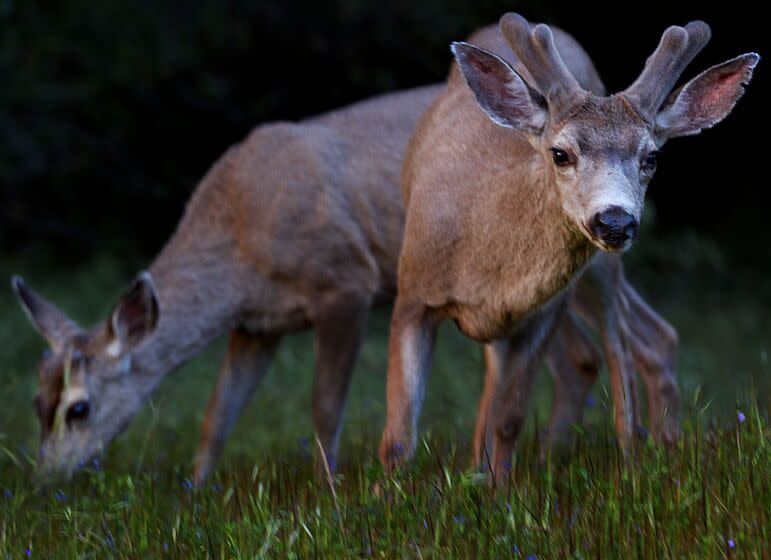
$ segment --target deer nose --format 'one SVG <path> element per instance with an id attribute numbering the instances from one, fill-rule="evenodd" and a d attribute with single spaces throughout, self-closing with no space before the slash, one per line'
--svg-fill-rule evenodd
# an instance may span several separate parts
<path id="1" fill-rule="evenodd" d="M 595 215 L 591 223 L 591 232 L 606 245 L 613 249 L 619 249 L 623 247 L 626 242 L 635 238 L 639 227 L 639 224 L 636 218 L 620 207 L 613 206 Z"/>

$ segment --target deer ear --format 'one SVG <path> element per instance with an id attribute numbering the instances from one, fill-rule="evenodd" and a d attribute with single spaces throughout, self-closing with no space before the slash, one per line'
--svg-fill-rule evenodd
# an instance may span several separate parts
<path id="1" fill-rule="evenodd" d="M 111 314 L 107 326 L 109 342 L 107 348 L 107 353 L 113 357 L 118 357 L 130 351 L 155 330 L 159 315 L 159 305 L 151 275 L 147 272 L 143 272 L 137 278 L 129 290 L 123 295 Z"/>
<path id="2" fill-rule="evenodd" d="M 70 339 L 80 332 L 80 328 L 59 309 L 27 286 L 21 277 L 15 275 L 10 282 L 23 310 L 34 327 L 47 341 L 54 351 L 60 351 Z"/>
<path id="3" fill-rule="evenodd" d="M 451 45 L 451 49 L 462 72 L 480 107 L 492 121 L 501 126 L 535 134 L 540 133 L 544 128 L 547 118 L 546 102 L 542 96 L 527 84 L 521 76 L 506 62 L 491 52 L 463 42 L 456 42 Z"/>
<path id="4" fill-rule="evenodd" d="M 656 134 L 665 139 L 696 134 L 719 123 L 730 113 L 751 80 L 753 71 L 760 58 L 756 53 L 747 53 L 706 70 L 673 93 L 656 116 L 655 121 Z"/>

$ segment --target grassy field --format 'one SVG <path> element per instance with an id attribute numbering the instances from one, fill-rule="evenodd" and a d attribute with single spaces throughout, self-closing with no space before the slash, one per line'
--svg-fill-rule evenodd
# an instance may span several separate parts
<path id="1" fill-rule="evenodd" d="M 586 422 L 577 431 L 577 448 L 572 455 L 539 462 L 539 432 L 550 411 L 550 381 L 545 373 L 539 376 L 529 422 L 513 460 L 514 476 L 511 486 L 494 495 L 469 468 L 469 441 L 482 379 L 481 351 L 448 326 L 440 332 L 439 352 L 429 385 L 418 456 L 407 471 L 386 481 L 374 456 L 383 420 L 387 310 L 376 313 L 355 375 L 342 442 L 341 471 L 333 483 L 313 477 L 313 441 L 309 410 L 312 343 L 307 333 L 287 339 L 268 378 L 239 422 L 212 483 L 202 490 L 192 489 L 188 478 L 201 420 L 223 349 L 222 341 L 168 379 L 128 431 L 115 441 L 107 456 L 67 482 L 39 485 L 32 475 L 37 435 L 31 403 L 36 383 L 34 364 L 43 347 L 12 299 L 10 289 L 0 289 L 0 500 L 0 558 L 590 558 L 770 558 L 771 550 L 771 467 L 769 293 L 750 277 L 724 283 L 720 253 L 685 248 L 668 263 L 653 249 L 632 255 L 630 276 L 639 284 L 658 288 L 653 302 L 679 328 L 681 336 L 680 382 L 685 402 L 683 413 L 684 437 L 678 448 L 665 452 L 646 441 L 628 459 L 619 455 L 610 426 L 611 413 L 604 375 L 587 405 Z M 31 254 L 2 262 L 0 279 L 21 271 L 31 284 L 86 324 L 107 312 L 137 263 L 102 260 L 73 268 Z M 700 278 L 700 290 L 693 290 L 688 279 Z M 382 488 L 381 498 L 372 493 L 375 482 Z"/>

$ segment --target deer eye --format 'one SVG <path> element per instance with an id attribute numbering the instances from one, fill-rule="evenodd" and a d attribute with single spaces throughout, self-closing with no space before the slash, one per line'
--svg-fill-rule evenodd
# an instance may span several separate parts
<path id="1" fill-rule="evenodd" d="M 651 151 L 646 157 L 643 163 L 643 166 L 649 169 L 654 169 L 657 165 L 659 153 L 658 151 Z"/>
<path id="2" fill-rule="evenodd" d="M 552 147 L 551 149 L 553 156 L 554 163 L 559 166 L 566 166 L 571 163 L 569 155 L 565 150 L 560 149 L 556 147 Z"/>
<path id="3" fill-rule="evenodd" d="M 67 408 L 66 417 L 66 421 L 68 425 L 74 421 L 79 421 L 87 419 L 90 411 L 89 401 L 81 400 L 75 402 Z"/>

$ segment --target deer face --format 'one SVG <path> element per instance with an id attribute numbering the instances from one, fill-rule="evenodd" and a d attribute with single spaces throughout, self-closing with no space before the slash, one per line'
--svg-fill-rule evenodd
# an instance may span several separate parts
<path id="1" fill-rule="evenodd" d="M 34 400 L 34 405 L 41 424 L 40 467 L 44 473 L 61 472 L 68 474 L 80 465 L 102 451 L 115 435 L 120 432 L 141 406 L 148 391 L 147 382 L 132 367 L 132 351 L 154 330 L 158 315 L 158 304 L 149 274 L 139 276 L 135 284 L 121 299 L 107 320 L 89 330 L 81 329 L 57 308 L 27 287 L 20 278 L 14 278 L 12 283 L 22 307 L 35 327 L 49 342 L 51 349 L 44 354 L 38 365 L 39 391 Z"/>
<path id="2" fill-rule="evenodd" d="M 638 79 L 627 90 L 609 97 L 598 97 L 582 89 L 566 67 L 555 47 L 550 29 L 542 23 L 533 27 L 518 14 L 507 14 L 501 19 L 500 31 L 516 56 L 517 70 L 492 53 L 465 43 L 453 43 L 452 49 L 461 70 L 480 107 L 495 124 L 524 133 L 541 158 L 539 172 L 549 178 L 548 185 L 558 191 L 566 219 L 599 248 L 606 251 L 624 251 L 630 246 L 637 233 L 647 186 L 656 168 L 658 150 L 668 138 L 695 134 L 718 123 L 729 114 L 751 77 L 760 56 L 749 53 L 710 68 L 674 92 L 673 88 L 682 71 L 709 39 L 709 27 L 702 22 L 693 22 L 684 27 L 669 27 Z"/>
<path id="3" fill-rule="evenodd" d="M 626 250 L 637 235 L 647 186 L 656 169 L 658 148 L 651 130 L 623 97 L 616 96 L 607 98 L 590 97 L 563 123 L 555 131 L 545 131 L 533 145 L 540 153 L 545 167 L 559 193 L 564 213 L 579 230 L 601 249 L 610 252 Z"/>

